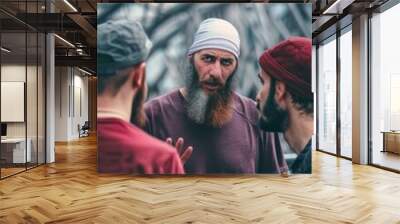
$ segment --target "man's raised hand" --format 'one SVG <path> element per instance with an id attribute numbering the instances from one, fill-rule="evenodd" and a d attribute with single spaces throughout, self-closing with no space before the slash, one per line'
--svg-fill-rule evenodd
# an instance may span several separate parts
<path id="1" fill-rule="evenodd" d="M 191 146 L 188 147 L 184 150 L 183 151 L 184 139 L 180 137 L 177 141 L 176 140 L 175 146 L 173 144 L 172 138 L 167 138 L 166 141 L 167 143 L 175 147 L 178 153 L 182 162 L 182 164 L 185 164 L 186 162 L 190 157 L 193 151 L 193 147 Z"/>

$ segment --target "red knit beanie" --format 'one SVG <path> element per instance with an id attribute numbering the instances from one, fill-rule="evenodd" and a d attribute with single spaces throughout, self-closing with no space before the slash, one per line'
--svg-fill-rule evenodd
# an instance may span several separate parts
<path id="1" fill-rule="evenodd" d="M 311 86 L 311 65 L 312 43 L 311 39 L 302 37 L 292 37 L 284 41 L 283 41 L 264 52 L 259 59 L 259 63 L 261 67 L 267 74 L 280 81 L 284 82 L 289 92 L 297 96 L 312 99 L 313 97 Z"/>

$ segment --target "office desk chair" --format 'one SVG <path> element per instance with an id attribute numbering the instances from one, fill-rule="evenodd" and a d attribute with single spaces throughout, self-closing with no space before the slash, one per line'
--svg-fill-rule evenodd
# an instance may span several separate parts
<path id="1" fill-rule="evenodd" d="M 85 121 L 84 125 L 81 128 L 79 124 L 78 123 L 79 138 L 82 137 L 87 137 L 89 134 L 90 124 L 89 126 L 89 121 Z"/>

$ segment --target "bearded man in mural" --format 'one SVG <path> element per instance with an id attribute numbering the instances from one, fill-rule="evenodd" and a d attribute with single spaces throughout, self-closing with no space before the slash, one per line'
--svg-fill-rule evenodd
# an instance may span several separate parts
<path id="1" fill-rule="evenodd" d="M 282 151 L 286 158 L 287 165 L 290 173 L 311 173 L 311 140 L 314 126 L 313 115 L 313 94 L 311 88 L 311 54 L 312 44 L 311 39 L 300 37 L 292 37 L 265 51 L 258 60 L 261 67 L 261 71 L 259 75 L 260 80 L 263 85 L 257 96 L 258 108 L 260 111 L 260 125 L 262 129 L 271 133 L 272 137 L 270 142 L 277 151 Z"/>
<path id="2" fill-rule="evenodd" d="M 280 173 L 283 157 L 270 150 L 271 146 L 267 145 L 266 134 L 258 126 L 258 115 L 256 104 L 253 100 L 239 95 L 234 90 L 236 73 L 239 64 L 240 40 L 238 32 L 232 24 L 225 20 L 214 18 L 203 20 L 196 32 L 193 43 L 188 51 L 188 70 L 185 75 L 186 85 L 175 91 L 153 99 L 145 104 L 145 111 L 147 118 L 146 131 L 152 135 L 175 145 L 178 150 L 184 153 L 188 151 L 193 154 L 183 160 L 185 172 L 198 174 L 213 173 Z"/>

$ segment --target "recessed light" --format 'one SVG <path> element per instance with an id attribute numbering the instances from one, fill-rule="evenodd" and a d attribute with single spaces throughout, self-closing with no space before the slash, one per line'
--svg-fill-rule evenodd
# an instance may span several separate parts
<path id="1" fill-rule="evenodd" d="M 65 43 L 73 48 L 75 48 L 75 45 L 74 45 L 65 39 L 60 36 L 56 34 L 53 35 Z"/>
<path id="2" fill-rule="evenodd" d="M 1 51 L 3 51 L 7 53 L 10 53 L 12 51 L 4 47 L 1 47 Z"/>
<path id="3" fill-rule="evenodd" d="M 78 12 L 78 10 L 69 2 L 67 1 L 69 0 L 64 0 L 64 1 L 73 11 Z"/>

